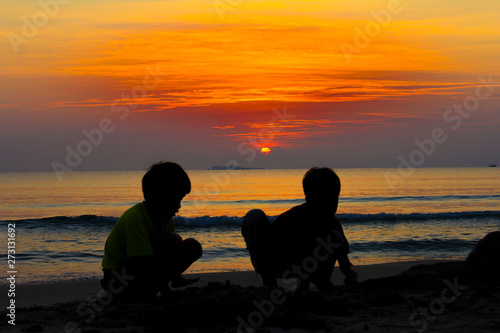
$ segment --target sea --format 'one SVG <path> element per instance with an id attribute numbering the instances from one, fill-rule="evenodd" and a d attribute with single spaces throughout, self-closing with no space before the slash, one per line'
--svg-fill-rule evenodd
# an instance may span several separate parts
<path id="1" fill-rule="evenodd" d="M 477 242 L 489 232 L 500 230 L 500 167 L 475 168 L 357 169 L 335 169 L 342 181 L 342 186 L 337 217 L 343 226 L 351 248 L 350 258 L 355 265 L 421 260 L 464 260 Z M 25 284 L 94 279 L 102 277 L 101 262 L 106 238 L 114 224 L 124 211 L 142 200 L 141 181 L 144 171 L 124 171 L 78 172 L 66 172 L 60 180 L 55 173 L 0 173 L 0 223 L 2 235 L 2 258 L 4 262 L 2 275 L 13 268 L 17 273 L 16 283 Z M 253 270 L 240 230 L 243 217 L 249 209 L 261 208 L 272 220 L 281 213 L 304 202 L 301 180 L 307 170 L 295 169 L 254 169 L 250 170 L 187 170 L 193 189 L 183 200 L 181 209 L 174 219 L 177 231 L 183 238 L 194 237 L 200 241 L 204 249 L 203 257 L 191 266 L 186 273 Z M 9 227 L 15 231 L 14 240 L 9 233 Z M 8 247 L 15 250 L 8 258 Z M 1 284 L 8 283 L 3 278 Z"/>

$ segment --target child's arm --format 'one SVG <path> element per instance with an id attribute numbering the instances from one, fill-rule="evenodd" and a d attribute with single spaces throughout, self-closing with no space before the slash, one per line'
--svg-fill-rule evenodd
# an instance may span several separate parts
<path id="1" fill-rule="evenodd" d="M 344 284 L 348 285 L 358 283 L 358 274 L 354 268 L 353 264 L 350 261 L 346 253 L 345 255 L 341 255 L 338 259 L 339 265 L 342 272 L 345 276 Z"/>

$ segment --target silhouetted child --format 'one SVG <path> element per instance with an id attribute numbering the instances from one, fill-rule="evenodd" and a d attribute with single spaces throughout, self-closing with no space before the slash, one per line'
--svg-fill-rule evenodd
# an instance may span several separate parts
<path id="1" fill-rule="evenodd" d="M 177 164 L 170 162 L 154 164 L 142 179 L 142 188 L 145 201 L 137 204 L 126 211 L 116 222 L 107 239 L 105 246 L 102 264 L 104 277 L 101 281 L 101 286 L 112 294 L 113 300 L 134 301 L 150 301 L 154 300 L 158 292 L 166 293 L 170 290 L 169 283 L 174 287 L 186 285 L 197 281 L 184 279 L 180 276 L 190 265 L 202 256 L 202 245 L 196 240 L 191 238 L 184 240 L 175 232 L 173 217 L 181 207 L 181 201 L 191 190 L 190 179 L 184 170 Z"/>
<path id="2" fill-rule="evenodd" d="M 337 260 L 341 270 L 345 276 L 345 284 L 358 283 L 358 276 L 348 257 L 349 245 L 341 225 L 335 216 L 337 209 L 341 185 L 339 178 L 332 169 L 314 167 L 306 172 L 302 181 L 306 202 L 283 213 L 271 224 L 263 211 L 258 209 L 252 210 L 246 214 L 242 227 L 242 233 L 249 251 L 252 263 L 256 271 L 262 275 L 264 285 L 277 286 L 276 278 L 286 279 L 294 277 L 299 279 L 299 290 L 307 290 L 311 281 L 319 289 L 330 289 L 334 286 L 331 281 L 331 276 Z"/>

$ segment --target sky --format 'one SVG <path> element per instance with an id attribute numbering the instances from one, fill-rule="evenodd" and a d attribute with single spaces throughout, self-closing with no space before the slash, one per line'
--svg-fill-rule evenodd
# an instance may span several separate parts
<path id="1" fill-rule="evenodd" d="M 500 65 L 500 1 L 445 0 L 287 1 L 221 0 L 154 1 L 124 0 L 26 0 L 1 2 L 0 11 L 0 172 L 115 170 L 144 170 L 157 161 L 174 161 L 191 170 L 228 165 L 270 168 L 308 168 L 315 165 L 336 168 L 471 167 L 500 163 Z"/>

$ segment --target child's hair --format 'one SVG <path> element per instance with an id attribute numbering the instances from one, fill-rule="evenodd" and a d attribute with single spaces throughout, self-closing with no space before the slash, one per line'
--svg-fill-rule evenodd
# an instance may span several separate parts
<path id="1" fill-rule="evenodd" d="M 307 171 L 303 178 L 302 182 L 304 193 L 307 197 L 316 197 L 333 193 L 340 194 L 341 184 L 340 179 L 334 171 L 330 168 L 322 167 L 324 168 L 313 167 Z"/>
<path id="2" fill-rule="evenodd" d="M 159 162 L 161 163 L 154 164 L 146 173 L 142 179 L 142 188 L 145 201 L 152 201 L 156 199 L 162 198 L 181 193 L 185 195 L 191 192 L 191 182 L 186 172 L 178 164 L 171 162 Z"/>

